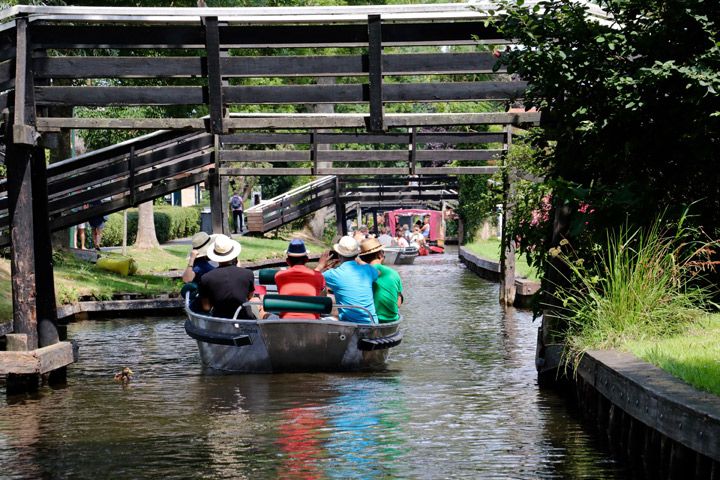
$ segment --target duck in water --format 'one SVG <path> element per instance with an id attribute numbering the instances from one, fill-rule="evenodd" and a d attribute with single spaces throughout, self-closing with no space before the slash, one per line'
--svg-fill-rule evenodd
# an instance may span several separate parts
<path id="1" fill-rule="evenodd" d="M 127 384 L 130 382 L 133 372 L 130 368 L 125 367 L 120 371 L 114 374 L 114 381 L 118 383 Z"/>

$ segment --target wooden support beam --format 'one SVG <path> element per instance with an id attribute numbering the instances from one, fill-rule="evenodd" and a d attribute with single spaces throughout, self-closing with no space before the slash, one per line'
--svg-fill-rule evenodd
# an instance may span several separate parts
<path id="1" fill-rule="evenodd" d="M 211 212 L 213 234 L 218 234 L 223 233 L 223 202 L 220 178 L 221 178 L 220 172 L 216 167 L 210 170 L 208 178 L 210 187 Z"/>
<path id="2" fill-rule="evenodd" d="M 51 234 L 49 222 L 49 208 L 46 159 L 44 149 L 37 147 L 33 147 L 31 173 L 32 171 L 33 217 L 33 235 L 32 242 L 34 249 L 35 269 L 36 312 L 38 323 L 47 320 L 47 324 L 40 329 L 38 339 L 38 346 L 45 347 L 56 341 L 58 336 L 55 288 L 53 265 Z"/>
<path id="3" fill-rule="evenodd" d="M 230 129 L 287 129 L 324 128 L 366 128 L 367 116 L 363 114 L 292 114 L 288 115 L 270 114 L 244 114 L 232 116 L 224 121 Z M 164 129 L 183 130 L 205 130 L 208 119 L 176 118 L 128 118 L 124 119 L 90 118 L 39 117 L 37 121 L 39 131 L 55 131 L 66 128 L 85 129 L 131 129 L 160 130 Z M 506 124 L 525 125 L 539 124 L 541 116 L 540 112 L 498 112 L 494 113 L 482 112 L 483 113 L 419 114 L 385 114 L 385 123 L 387 127 L 474 125 Z"/>
<path id="4" fill-rule="evenodd" d="M 137 49 L 141 48 L 158 49 L 205 49 L 205 40 L 199 26 L 181 25 L 124 25 L 121 29 L 115 26 L 78 24 L 78 25 L 39 24 L 34 26 L 34 42 L 37 49 Z M 363 47 L 367 46 L 367 26 L 360 24 L 331 24 L 323 25 L 312 24 L 308 25 L 233 25 L 220 27 L 221 48 L 294 48 Z M 494 43 L 506 43 L 493 27 L 486 24 L 484 20 L 458 21 L 435 20 L 431 23 L 427 22 L 411 23 L 389 23 L 383 27 L 384 43 L 388 46 L 431 45 L 476 45 L 478 41 Z"/>
<path id="5" fill-rule="evenodd" d="M 382 74 L 370 75 L 370 84 L 334 84 L 257 86 L 218 86 L 220 101 L 229 104 L 247 105 L 264 104 L 340 103 L 370 103 L 370 121 L 376 126 L 385 126 L 378 123 L 383 116 L 382 102 L 430 102 L 490 100 L 505 101 L 522 97 L 527 85 L 524 81 L 439 82 L 383 84 L 373 80 Z M 37 104 L 45 106 L 100 106 L 123 105 L 200 105 L 208 103 L 208 95 L 202 86 L 37 86 L 35 90 Z M 215 107 L 222 105 L 211 97 L 210 102 L 215 101 Z"/>
<path id="6" fill-rule="evenodd" d="M 223 91 L 220 58 L 220 45 L 218 19 L 217 17 L 204 17 L 204 22 L 206 49 L 206 56 L 208 101 L 210 114 L 210 132 L 216 134 L 227 133 L 227 129 L 223 123 L 224 111 Z"/>
<path id="7" fill-rule="evenodd" d="M 368 129 L 371 131 L 383 131 L 385 128 L 384 124 L 383 87 L 382 56 L 382 24 L 380 15 L 368 15 L 368 58 L 369 80 L 369 103 L 370 115 Z"/>
<path id="8" fill-rule="evenodd" d="M 408 146 L 410 158 L 410 175 L 416 175 L 417 161 L 418 152 L 417 151 L 417 128 L 411 126 L 410 133 L 410 142 Z"/>
<path id="9" fill-rule="evenodd" d="M 347 228 L 345 216 L 345 206 L 341 200 L 341 186 L 338 176 L 335 179 L 335 208 L 336 226 L 336 230 L 339 235 L 347 235 Z"/>
<path id="10" fill-rule="evenodd" d="M 206 71 L 202 57 L 130 57 L 54 56 L 33 59 L 33 68 L 36 78 L 71 79 L 100 78 L 191 78 L 204 76 Z M 368 76 L 368 55 L 299 55 L 295 56 L 235 56 L 220 58 L 220 68 L 223 78 L 284 77 L 309 77 Z M 470 53 L 388 54 L 382 56 L 382 71 L 385 76 L 456 74 L 482 74 L 505 73 L 507 69 L 503 68 L 494 73 L 493 67 L 497 60 L 490 52 L 474 52 Z M 14 48 L 13 59 L 0 63 L 0 81 L 12 86 L 14 82 Z"/>
<path id="11" fill-rule="evenodd" d="M 15 87 L 14 116 L 12 136 L 12 141 L 17 144 L 30 145 L 35 145 L 39 136 L 35 128 L 35 121 L 34 84 L 32 72 L 30 69 L 31 53 L 28 29 L 28 17 L 18 17 L 16 21 L 16 40 L 17 54 L 15 62 Z"/>
<path id="12" fill-rule="evenodd" d="M 500 302 L 506 306 L 511 306 L 514 304 L 516 292 L 515 281 L 515 242 L 510 236 L 509 225 L 512 220 L 514 207 L 514 186 L 516 181 L 516 177 L 513 166 L 509 166 L 504 158 L 503 183 L 503 203 L 502 222 L 501 245 L 501 277 Z M 511 130 L 510 126 L 506 126 L 507 142 L 504 149 L 510 150 L 512 142 Z"/>
<path id="13" fill-rule="evenodd" d="M 34 233 L 32 163 L 33 147 L 11 143 L 6 148 L 6 161 L 8 181 L 9 215 L 11 243 L 13 247 L 11 251 L 11 278 L 13 302 L 13 328 L 15 333 L 27 334 L 29 347 L 33 349 L 38 348 L 37 316 L 36 263 L 34 243 Z"/>
<path id="14" fill-rule="evenodd" d="M 0 374 L 29 375 L 37 375 L 44 374 L 63 367 L 73 363 L 74 359 L 73 347 L 72 343 L 64 341 L 46 347 L 24 351 L 8 351 L 0 352 Z"/>

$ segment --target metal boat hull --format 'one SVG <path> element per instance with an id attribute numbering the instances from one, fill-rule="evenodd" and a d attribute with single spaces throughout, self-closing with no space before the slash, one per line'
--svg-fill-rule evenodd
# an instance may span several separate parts
<path id="1" fill-rule="evenodd" d="M 408 265 L 413 263 L 418 255 L 418 249 L 413 247 L 402 248 L 398 247 L 387 247 L 383 250 L 385 255 L 385 259 L 383 263 L 389 265 Z"/>
<path id="2" fill-rule="evenodd" d="M 190 336 L 197 339 L 202 364 L 216 370 L 237 373 L 255 373 L 374 370 L 384 369 L 391 348 L 399 344 L 402 338 L 399 328 L 401 321 L 384 324 L 358 324 L 333 320 L 299 319 L 277 320 L 235 320 L 211 317 L 195 313 L 186 307 L 187 316 L 186 330 Z"/>

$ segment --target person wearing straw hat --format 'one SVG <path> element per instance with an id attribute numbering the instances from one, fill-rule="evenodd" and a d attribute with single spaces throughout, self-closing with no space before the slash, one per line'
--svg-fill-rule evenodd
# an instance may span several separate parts
<path id="1" fill-rule="evenodd" d="M 216 268 L 217 264 L 209 260 L 207 256 L 207 251 L 209 246 L 215 237 L 215 235 L 209 235 L 205 232 L 197 232 L 191 239 L 192 249 L 189 256 L 187 265 L 182 275 L 182 279 L 184 283 L 194 282 L 199 284 L 203 275 Z"/>
<path id="2" fill-rule="evenodd" d="M 199 292 L 203 311 L 211 311 L 214 317 L 231 318 L 239 307 L 252 298 L 254 291 L 254 276 L 252 271 L 237 266 L 237 258 L 241 250 L 240 243 L 222 234 L 218 234 L 208 245 L 207 256 L 210 260 L 218 263 L 218 267 L 202 276 Z M 255 319 L 249 305 L 240 310 L 237 319 Z"/>
<path id="3" fill-rule="evenodd" d="M 365 310 L 355 309 L 340 309 L 340 320 L 349 322 L 362 323 L 377 323 L 378 319 L 375 310 L 372 287 L 379 274 L 377 270 L 369 265 L 359 264 L 356 260 L 360 250 L 359 244 L 353 237 L 344 236 L 332 247 L 339 257 L 340 265 L 336 268 L 328 270 L 323 273 L 328 288 L 332 289 L 337 305 L 352 305 L 361 307 L 370 312 L 370 318 Z M 321 271 L 326 270 L 330 257 L 330 252 L 324 252 L 319 261 L 316 270 Z"/>
<path id="4" fill-rule="evenodd" d="M 378 278 L 373 284 L 374 303 L 379 323 L 387 323 L 399 320 L 399 307 L 403 302 L 402 288 L 403 289 L 401 278 L 398 273 L 392 268 L 382 264 L 384 257 L 384 247 L 376 238 L 369 238 L 361 243 L 360 259 L 374 268 L 378 270 L 380 274 Z"/>
<path id="5" fill-rule="evenodd" d="M 325 280 L 322 274 L 305 266 L 309 260 L 308 253 L 304 242 L 300 239 L 292 239 L 289 244 L 286 253 L 287 256 L 286 261 L 289 267 L 288 269 L 277 272 L 275 276 L 275 280 L 279 294 L 284 295 L 313 296 L 319 296 L 325 288 Z M 313 314 L 290 312 L 282 312 L 279 318 L 308 318 L 308 316 L 312 316 L 317 319 L 319 315 Z"/>

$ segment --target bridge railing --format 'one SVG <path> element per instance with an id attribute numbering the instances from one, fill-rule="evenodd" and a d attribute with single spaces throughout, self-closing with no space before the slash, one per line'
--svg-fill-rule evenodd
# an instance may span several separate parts
<path id="1" fill-rule="evenodd" d="M 336 199 L 336 178 L 332 176 L 325 176 L 272 198 L 245 210 L 248 230 L 253 233 L 264 233 L 291 222 L 322 208 L 334 204 Z"/>
<path id="2" fill-rule="evenodd" d="M 164 130 L 50 165 L 47 170 L 48 196 L 48 207 L 51 230 L 58 230 L 86 221 L 91 218 L 124 209 L 206 180 L 208 167 L 214 163 L 212 135 L 202 132 L 182 133 Z M 9 241 L 9 218 L 7 188 L 7 181 L 0 181 L 0 246 L 8 245 Z"/>

